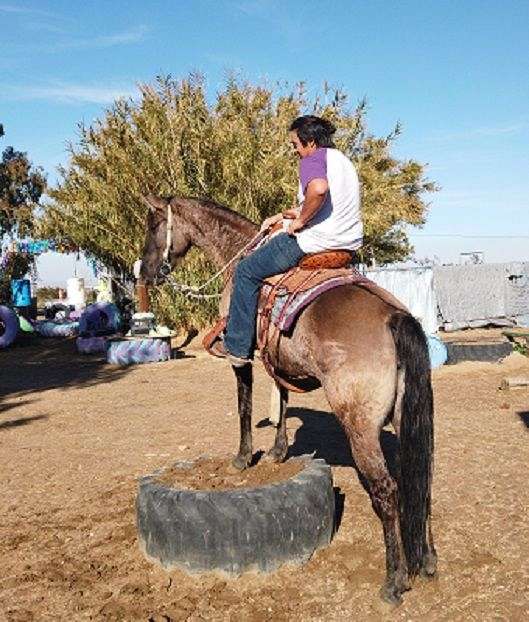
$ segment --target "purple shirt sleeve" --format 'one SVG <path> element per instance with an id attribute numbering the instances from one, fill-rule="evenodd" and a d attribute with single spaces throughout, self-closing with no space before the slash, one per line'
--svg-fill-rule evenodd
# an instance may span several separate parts
<path id="1" fill-rule="evenodd" d="M 308 184 L 314 179 L 323 179 L 327 180 L 327 164 L 326 160 L 327 150 L 326 148 L 319 148 L 311 155 L 300 160 L 299 173 L 303 195 L 305 195 Z"/>

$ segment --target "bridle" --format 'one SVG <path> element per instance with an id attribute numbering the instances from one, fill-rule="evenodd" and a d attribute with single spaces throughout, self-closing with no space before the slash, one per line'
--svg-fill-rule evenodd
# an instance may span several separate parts
<path id="1" fill-rule="evenodd" d="M 166 245 L 163 254 L 163 259 L 164 263 L 168 262 L 171 248 L 172 246 L 172 236 L 173 226 L 172 211 L 170 201 L 167 206 L 167 215 L 166 238 Z"/>
<path id="2" fill-rule="evenodd" d="M 156 277 L 161 277 L 161 282 L 167 282 L 174 290 L 179 292 L 189 298 L 202 299 L 220 298 L 222 294 L 206 294 L 201 292 L 218 278 L 237 260 L 245 253 L 259 244 L 268 233 L 260 231 L 241 249 L 216 273 L 200 286 L 191 286 L 176 282 L 171 275 L 172 269 L 170 258 L 170 254 L 172 247 L 173 221 L 171 206 L 169 202 L 167 208 L 166 241 L 165 248 L 162 256 L 163 260 L 157 272 Z"/>

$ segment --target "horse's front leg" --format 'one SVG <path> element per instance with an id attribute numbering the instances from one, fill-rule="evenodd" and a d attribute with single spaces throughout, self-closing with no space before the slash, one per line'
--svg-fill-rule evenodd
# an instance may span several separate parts
<path id="1" fill-rule="evenodd" d="M 270 408 L 270 421 L 276 425 L 276 433 L 274 445 L 267 453 L 266 458 L 272 462 L 281 463 L 285 458 L 288 451 L 288 440 L 286 428 L 286 410 L 288 402 L 288 390 L 278 384 L 274 384 L 272 390 Z"/>
<path id="2" fill-rule="evenodd" d="M 237 379 L 238 407 L 240 426 L 240 441 L 239 452 L 232 462 L 233 466 L 238 470 L 243 470 L 250 465 L 252 458 L 252 432 L 251 427 L 252 405 L 252 392 L 253 378 L 252 365 L 248 364 L 241 367 L 233 368 Z"/>

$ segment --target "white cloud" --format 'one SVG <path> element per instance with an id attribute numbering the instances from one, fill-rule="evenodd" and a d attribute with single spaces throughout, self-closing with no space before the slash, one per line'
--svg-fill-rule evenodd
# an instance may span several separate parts
<path id="1" fill-rule="evenodd" d="M 27 15 L 35 15 L 52 16 L 52 14 L 48 12 L 33 8 L 16 5 L 0 3 L 0 12 L 16 14 Z"/>
<path id="2" fill-rule="evenodd" d="M 7 100 L 16 101 L 47 100 L 51 102 L 73 104 L 88 103 L 109 104 L 120 98 L 132 97 L 137 94 L 137 90 L 128 85 L 97 85 L 54 83 L 49 85 L 35 86 L 21 86 L 6 85 L 3 89 L 0 97 Z"/>
<path id="3" fill-rule="evenodd" d="M 521 122 L 506 125 L 485 127 L 472 128 L 464 130 L 452 132 L 445 132 L 441 131 L 433 133 L 431 140 L 435 142 L 447 142 L 455 140 L 466 140 L 483 137 L 504 136 L 518 134 L 526 130 L 529 126 L 528 122 Z"/>
<path id="4" fill-rule="evenodd" d="M 75 39 L 57 43 L 54 47 L 55 50 L 70 49 L 104 48 L 137 43 L 143 41 L 149 29 L 143 25 L 130 30 L 108 35 L 103 35 L 89 38 Z"/>
<path id="5" fill-rule="evenodd" d="M 498 136 L 503 135 L 516 134 L 522 131 L 527 128 L 527 123 L 519 123 L 506 126 L 494 127 L 490 127 L 478 128 L 474 131 L 475 135 L 484 136 Z"/>

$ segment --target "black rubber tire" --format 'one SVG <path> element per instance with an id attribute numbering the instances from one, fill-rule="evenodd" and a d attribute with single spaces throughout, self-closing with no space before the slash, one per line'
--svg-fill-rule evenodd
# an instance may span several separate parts
<path id="1" fill-rule="evenodd" d="M 221 491 L 199 491 L 179 490 L 162 485 L 152 476 L 141 478 L 136 506 L 140 547 L 148 558 L 159 563 L 166 569 L 177 568 L 191 574 L 218 570 L 231 576 L 238 576 L 246 571 L 272 571 L 284 563 L 303 563 L 311 557 L 315 550 L 329 544 L 334 531 L 335 515 L 335 502 L 331 470 L 324 460 L 303 457 L 307 464 L 299 474 L 283 482 L 250 489 L 236 489 Z"/>
<path id="2" fill-rule="evenodd" d="M 506 341 L 504 342 L 481 344 L 471 343 L 467 344 L 463 343 L 447 343 L 448 356 L 446 364 L 455 364 L 459 362 L 466 361 L 497 362 L 512 353 L 513 349 L 512 343 Z"/>

